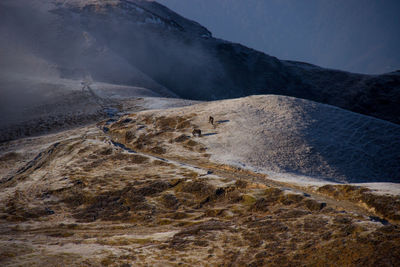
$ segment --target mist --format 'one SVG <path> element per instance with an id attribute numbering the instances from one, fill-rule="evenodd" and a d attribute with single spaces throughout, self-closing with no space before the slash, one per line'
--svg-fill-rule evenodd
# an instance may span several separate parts
<path id="1" fill-rule="evenodd" d="M 172 27 L 167 20 L 162 26 L 155 23 L 146 23 L 149 18 L 134 10 L 135 6 L 128 4 L 126 9 L 136 13 L 130 18 L 120 16 L 118 8 L 106 5 L 107 12 L 99 12 L 93 5 L 82 8 L 77 5 L 71 5 L 72 0 L 57 4 L 52 1 L 8 0 L 0 2 L 0 124 L 4 125 L 26 120 L 44 112 L 64 113 L 57 104 L 71 98 L 86 98 L 80 91 L 82 87 L 80 82 L 89 76 L 96 82 L 143 87 L 165 96 L 177 95 L 201 97 L 203 88 L 213 89 L 211 85 L 217 77 L 223 77 L 224 73 L 217 60 L 208 53 L 207 48 L 187 38 L 180 28 L 171 28 L 171 36 L 165 36 L 159 32 Z M 207 30 L 193 23 L 195 31 L 208 34 Z M 174 93 L 167 89 L 174 88 Z"/>
<path id="2" fill-rule="evenodd" d="M 158 0 L 163 4 L 190 19 L 197 21 L 211 30 L 216 37 L 240 43 L 281 59 L 302 61 L 325 67 L 360 73 L 377 74 L 391 72 L 400 68 L 400 55 L 399 51 L 400 43 L 400 2 L 396 0 L 333 0 L 288 0 L 284 1 L 274 0 L 184 0 Z"/>
<path id="3" fill-rule="evenodd" d="M 2 73 L 8 72 L 23 73 L 27 75 L 46 76 L 51 68 L 56 69 L 60 78 L 81 79 L 87 75 L 91 75 L 94 80 L 113 83 L 155 87 L 156 82 L 152 85 L 150 80 L 154 79 L 168 85 L 174 78 L 170 77 L 178 69 L 183 72 L 183 77 L 188 76 L 187 86 L 195 79 L 202 83 L 207 80 L 205 76 L 197 78 L 192 74 L 195 69 L 204 69 L 204 65 L 212 65 L 218 68 L 218 64 L 201 45 L 195 44 L 189 38 L 183 38 L 178 34 L 173 38 L 160 36 L 159 32 L 139 23 L 132 23 L 136 18 L 128 20 L 119 17 L 110 9 L 108 14 L 96 15 L 95 9 L 75 10 L 68 5 L 54 6 L 50 5 L 38 6 L 31 4 L 29 8 L 21 8 L 22 4 L 31 2 L 19 0 L 17 4 L 11 4 L 11 0 L 3 3 L 2 10 L 9 15 L 2 18 L 2 24 L 4 29 L 1 33 L 3 50 L 5 55 L 3 62 Z M 17 49 L 23 51 L 9 51 Z"/>
<path id="4" fill-rule="evenodd" d="M 23 110 L 42 102 L 43 94 L 38 93 L 39 88 L 35 85 L 39 83 L 46 83 L 50 80 L 59 77 L 58 72 L 54 65 L 44 59 L 38 52 L 41 40 L 40 34 L 47 25 L 51 25 L 49 16 L 44 11 L 45 5 L 38 7 L 38 1 L 6 1 L 0 2 L 0 89 L 0 113 L 1 111 L 0 123 L 3 124 L 9 121 L 15 120 Z"/>

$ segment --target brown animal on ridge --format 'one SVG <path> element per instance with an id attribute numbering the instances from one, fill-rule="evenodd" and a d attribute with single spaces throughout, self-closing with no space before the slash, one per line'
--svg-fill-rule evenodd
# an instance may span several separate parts
<path id="1" fill-rule="evenodd" d="M 201 130 L 199 129 L 195 129 L 192 131 L 192 135 L 195 136 L 201 137 L 202 135 Z"/>
<path id="2" fill-rule="evenodd" d="M 214 122 L 214 119 L 211 115 L 209 118 L 209 124 L 210 122 L 213 126 Z"/>

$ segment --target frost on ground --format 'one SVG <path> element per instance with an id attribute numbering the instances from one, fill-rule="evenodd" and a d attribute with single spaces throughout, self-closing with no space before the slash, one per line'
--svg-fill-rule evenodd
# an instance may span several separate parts
<path id="1" fill-rule="evenodd" d="M 386 196 L 385 203 L 392 203 L 383 214 L 378 213 L 382 198 L 370 195 L 366 189 L 355 187 L 326 186 L 311 190 L 298 188 L 268 180 L 267 176 L 211 162 L 201 143 L 205 137 L 193 138 L 184 134 L 194 126 L 196 113 L 179 118 L 154 117 L 147 113 L 139 113 L 102 126 L 110 129 L 105 133 L 92 125 L 63 133 L 12 142 L 10 149 L 31 148 L 41 152 L 6 180 L 0 182 L 0 266 L 27 266 L 34 265 L 57 266 L 239 266 L 331 265 L 354 266 L 362 264 L 368 266 L 390 266 L 400 262 L 400 230 L 395 212 L 399 210 L 400 198 Z M 375 210 L 368 210 L 355 203 L 353 199 L 377 206 Z M 139 139 L 131 134 L 141 128 L 147 135 Z M 1 158 L 5 162 L 17 158 Z"/>
<path id="2" fill-rule="evenodd" d="M 193 123 L 203 131 L 203 138 L 196 140 L 204 144 L 212 160 L 255 170 L 279 173 L 284 172 L 322 179 L 325 181 L 357 183 L 378 182 L 400 182 L 400 126 L 381 120 L 347 111 L 339 108 L 310 101 L 282 96 L 267 95 L 204 103 L 183 108 L 144 112 L 142 116 L 149 115 L 171 117 L 191 114 Z M 214 127 L 208 123 L 209 116 L 213 116 L 215 121 Z"/>
<path id="3" fill-rule="evenodd" d="M 47 76 L 49 80 L 58 77 L 78 80 L 90 74 L 94 80 L 111 84 L 115 83 L 150 89 L 164 96 L 172 92 L 180 97 L 199 100 L 213 100 L 247 96 L 253 94 L 271 94 L 288 95 L 333 105 L 400 124 L 399 95 L 400 73 L 396 72 L 379 75 L 365 75 L 327 69 L 305 63 L 281 60 L 241 45 L 214 38 L 206 28 L 195 22 L 185 18 L 154 1 L 130 0 L 1 0 L 0 8 L 0 44 L 4 44 L 0 50 L 0 76 L 17 75 L 19 79 L 30 75 Z M 0 77 L 0 83 L 5 79 Z"/>
<path id="4" fill-rule="evenodd" d="M 129 110 L 141 110 L 151 108 L 152 103 L 158 103 L 150 99 L 161 99 L 157 102 L 163 101 L 161 97 L 175 97 L 173 93 L 161 87 L 152 90 L 141 87 L 95 82 L 90 83 L 91 90 L 83 89 L 82 80 L 61 79 L 57 77 L 42 79 L 37 77 L 17 76 L 10 75 L 6 77 L 0 76 L 0 142 L 8 141 L 27 136 L 34 136 L 58 130 L 63 130 L 96 122 L 109 116 L 107 110 L 112 109 L 118 111 L 124 110 L 124 103 L 129 102 Z M 182 106 L 185 100 L 175 100 L 175 104 L 172 104 L 173 100 L 171 98 L 169 106 Z M 140 98 L 140 104 L 132 104 Z M 148 98 L 147 103 L 143 101 Z"/>
<path id="5" fill-rule="evenodd" d="M 0 38 L 10 44 L 1 54 L 0 73 L 0 266 L 173 266 L 395 266 L 400 265 L 400 196 L 392 193 L 399 192 L 400 126 L 326 105 L 289 97 L 268 95 L 206 103 L 161 97 L 185 96 L 194 99 L 217 99 L 265 92 L 290 95 L 328 103 L 395 122 L 399 122 L 398 95 L 399 73 L 371 76 L 328 70 L 304 63 L 283 61 L 236 44 L 213 38 L 207 29 L 174 13 L 153 1 L 98 0 L 10 1 L 1 1 L 0 20 L 5 23 Z M 99 81 L 82 88 L 81 81 L 88 75 Z M 25 24 L 27 31 L 14 31 L 21 26 Z M 214 117 L 214 125 L 208 122 L 210 116 Z"/>
<path id="6" fill-rule="evenodd" d="M 47 265 L 118 266 L 194 266 L 229 266 L 337 265 L 354 266 L 359 265 L 390 266 L 400 262 L 400 196 L 387 194 L 374 184 L 378 192 L 359 185 L 340 185 L 329 181 L 381 182 L 390 193 L 400 185 L 393 182 L 389 191 L 386 181 L 393 181 L 396 168 L 391 167 L 398 154 L 398 126 L 390 123 L 309 101 L 279 96 L 258 96 L 207 103 L 155 97 L 138 88 L 98 86 L 79 103 L 67 98 L 68 103 L 54 108 L 69 110 L 82 106 L 98 108 L 105 104 L 112 116 L 98 123 L 65 131 L 0 143 L 0 264 L 7 266 Z M 201 137 L 192 136 L 193 129 L 201 129 Z M 364 156 L 362 169 L 356 155 Z M 359 168 L 358 172 L 367 176 L 356 176 L 352 168 Z M 340 154 L 342 160 L 334 161 L 332 157 Z M 209 124 L 209 116 L 214 116 L 214 124 Z M 378 168 L 370 160 L 379 164 L 387 168 Z"/>

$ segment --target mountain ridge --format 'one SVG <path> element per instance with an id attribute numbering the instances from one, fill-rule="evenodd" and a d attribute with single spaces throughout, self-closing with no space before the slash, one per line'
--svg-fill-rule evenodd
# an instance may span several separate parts
<path id="1" fill-rule="evenodd" d="M 241 98 L 207 102 L 184 107 L 161 110 L 151 110 L 121 118 L 120 122 L 115 122 L 108 126 L 111 135 L 115 134 L 117 141 L 132 149 L 139 149 L 135 146 L 139 140 L 157 139 L 158 146 L 163 146 L 167 153 L 178 156 L 182 151 L 174 152 L 177 143 L 168 144 L 167 140 L 160 144 L 163 134 L 153 134 L 149 126 L 144 130 L 136 131 L 134 125 L 120 123 L 125 120 L 138 121 L 156 121 L 161 120 L 170 121 L 192 114 L 191 123 L 203 132 L 204 137 L 194 140 L 203 145 L 213 161 L 265 173 L 288 173 L 310 177 L 326 182 L 345 183 L 389 182 L 396 183 L 400 181 L 398 160 L 400 156 L 400 126 L 389 122 L 349 111 L 333 106 L 294 97 L 270 95 L 258 95 Z M 124 131 L 128 132 L 132 137 L 127 141 L 123 139 Z M 214 126 L 207 123 L 210 115 L 216 120 Z M 167 135 L 171 140 L 175 138 Z M 187 137 L 191 133 L 186 132 Z"/>
<path id="2" fill-rule="evenodd" d="M 199 100 L 211 100 L 233 98 L 256 94 L 273 94 L 293 96 L 333 105 L 359 113 L 369 115 L 396 123 L 400 123 L 400 108 L 397 104 L 400 100 L 400 76 L 395 72 L 379 75 L 369 75 L 349 73 L 343 71 L 326 69 L 306 63 L 281 60 L 241 45 L 214 38 L 207 29 L 195 22 L 186 19 L 154 1 L 129 0 L 91 1 L 48 1 L 50 6 L 49 21 L 42 17 L 40 27 L 47 27 L 45 32 L 33 28 L 31 35 L 36 33 L 37 42 L 44 44 L 39 49 L 28 43 L 28 50 L 47 61 L 65 78 L 80 79 L 89 73 L 96 81 L 102 82 L 153 88 L 157 84 L 184 98 Z M 154 82 L 144 84 L 135 73 L 143 74 Z M 30 22 L 12 20 L 7 22 L 11 30 L 15 23 L 23 25 Z M 113 70 L 122 70 L 118 74 Z M 20 9 L 14 8 L 15 13 Z"/>
<path id="3" fill-rule="evenodd" d="M 391 107 L 397 100 L 397 73 L 376 77 L 324 69 L 310 64 L 280 60 L 240 45 L 213 38 L 206 29 L 153 2 L 112 0 L 2 0 L 0 6 L 0 74 L 0 266 L 91 266 L 309 266 L 391 266 L 400 260 L 400 128 L 398 124 L 338 107 L 356 104 L 361 100 L 379 109 L 367 108 L 364 112 L 395 121 L 396 109 Z M 367 84 L 371 80 L 392 86 L 387 89 Z M 376 105 L 374 96 L 381 94 L 383 103 Z M 214 101 L 195 101 L 182 98 L 218 99 Z M 325 100 L 335 106 L 304 98 Z"/>

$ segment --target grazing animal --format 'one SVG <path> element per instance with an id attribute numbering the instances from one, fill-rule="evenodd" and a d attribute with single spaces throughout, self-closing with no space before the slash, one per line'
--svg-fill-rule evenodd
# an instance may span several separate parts
<path id="1" fill-rule="evenodd" d="M 214 119 L 211 115 L 209 118 L 209 124 L 210 122 L 213 126 L 214 122 Z"/>
<path id="2" fill-rule="evenodd" d="M 199 129 L 195 129 L 192 131 L 192 135 L 195 136 L 201 137 L 202 135 L 201 130 Z"/>

